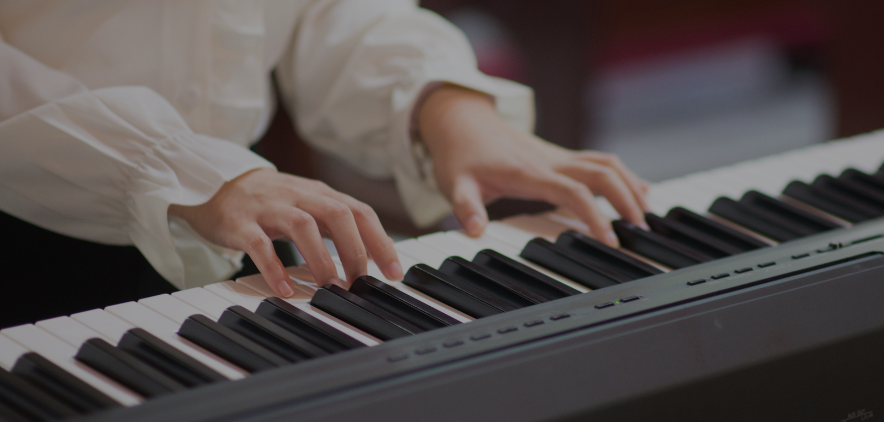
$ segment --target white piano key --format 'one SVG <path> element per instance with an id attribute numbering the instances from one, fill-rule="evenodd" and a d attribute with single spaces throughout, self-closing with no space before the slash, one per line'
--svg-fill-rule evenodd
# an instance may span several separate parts
<path id="1" fill-rule="evenodd" d="M 396 281 L 394 280 L 388 280 L 384 275 L 377 265 L 373 260 L 369 260 L 367 267 L 367 273 L 371 276 L 383 281 Z M 415 265 L 419 263 L 419 262 L 412 258 L 406 255 L 402 254 L 398 254 L 399 261 L 402 268 L 403 274 L 407 273 L 410 268 Z"/>
<path id="2" fill-rule="evenodd" d="M 231 379 L 239 379 L 245 377 L 248 372 L 232 364 L 184 338 L 177 335 L 180 325 L 145 306 L 134 302 L 127 302 L 122 304 L 107 307 L 105 310 L 150 333 L 223 375 Z"/>
<path id="3" fill-rule="evenodd" d="M 302 301 L 308 301 L 319 287 L 310 279 L 310 273 L 306 269 L 295 267 L 286 268 L 293 286 L 294 294 L 287 299 Z M 277 296 L 259 273 L 254 275 L 237 279 L 235 283 L 244 285 L 260 294 L 261 298 Z"/>
<path id="4" fill-rule="evenodd" d="M 105 307 L 105 311 L 115 315 L 133 325 L 144 329 L 148 331 L 171 332 L 176 332 L 180 326 L 170 319 L 154 311 L 147 307 L 134 302 L 125 302 L 120 304 Z"/>
<path id="5" fill-rule="evenodd" d="M 205 315 L 211 319 L 216 321 L 227 308 L 235 304 L 219 296 L 201 288 L 193 288 L 172 293 L 172 296 L 200 310 Z"/>
<path id="6" fill-rule="evenodd" d="M 307 303 L 294 303 L 292 304 L 305 312 L 358 341 L 369 346 L 374 346 L 382 343 L 382 341 L 330 315 L 319 309 L 314 307 Z"/>
<path id="7" fill-rule="evenodd" d="M 117 344 L 127 330 L 135 327 L 133 325 L 114 315 L 100 309 L 96 309 L 71 315 L 70 318 L 88 327 L 97 332 L 107 339 L 111 344 Z"/>
<path id="8" fill-rule="evenodd" d="M 0 333 L 10 338 L 19 344 L 49 360 L 67 371 L 72 375 L 92 386 L 124 406 L 134 406 L 144 401 L 142 397 L 98 372 L 82 364 L 74 359 L 77 349 L 45 331 L 33 325 L 26 325 L 3 329 Z"/>
<path id="9" fill-rule="evenodd" d="M 0 367 L 10 372 L 20 356 L 28 352 L 28 349 L 6 336 L 0 333 Z"/>
<path id="10" fill-rule="evenodd" d="M 253 312 L 257 309 L 264 297 L 252 289 L 244 285 L 238 284 L 233 281 L 227 281 L 216 283 L 202 287 L 206 290 L 217 295 L 237 305 L 239 305 Z"/>
<path id="11" fill-rule="evenodd" d="M 69 317 L 59 317 L 41 321 L 34 324 L 38 327 L 61 339 L 72 346 L 78 348 L 86 341 L 92 338 L 100 338 L 110 342 L 113 341 L 88 327 Z"/>
<path id="12" fill-rule="evenodd" d="M 458 241 L 446 235 L 444 231 L 417 237 L 418 241 L 442 253 L 447 256 L 459 256 L 466 260 L 471 261 L 480 250 L 466 243 Z"/>
<path id="13" fill-rule="evenodd" d="M 137 302 L 168 318 L 180 326 L 190 316 L 196 314 L 206 315 L 203 312 L 176 298 L 167 294 L 164 294 L 142 299 Z"/>
<path id="14" fill-rule="evenodd" d="M 477 238 L 471 237 L 460 231 L 453 230 L 445 232 L 445 235 L 457 241 L 470 245 L 475 249 L 479 250 L 490 249 L 512 258 L 519 255 L 520 250 L 504 242 L 485 234 Z"/>
<path id="15" fill-rule="evenodd" d="M 434 268 L 438 268 L 448 256 L 427 245 L 420 242 L 416 239 L 410 239 L 394 243 L 394 246 L 399 254 L 408 256 L 419 262 L 421 262 Z"/>

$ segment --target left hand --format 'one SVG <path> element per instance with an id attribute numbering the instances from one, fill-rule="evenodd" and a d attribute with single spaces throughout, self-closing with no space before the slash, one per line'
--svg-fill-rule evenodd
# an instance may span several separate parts
<path id="1" fill-rule="evenodd" d="M 498 115 L 491 100 L 487 95 L 461 87 L 446 85 L 432 92 L 426 99 L 418 112 L 419 130 L 433 160 L 436 180 L 442 192 L 452 204 L 455 215 L 470 236 L 481 236 L 488 219 L 484 205 L 500 197 L 543 200 L 571 211 L 590 227 L 591 235 L 613 247 L 619 246 L 609 219 L 601 213 L 594 200 L 593 194 L 599 194 L 607 198 L 625 220 L 646 228 L 643 213 L 648 208 L 644 198 L 649 185 L 627 169 L 615 155 L 592 151 L 575 151 L 566 149 L 510 127 Z"/>

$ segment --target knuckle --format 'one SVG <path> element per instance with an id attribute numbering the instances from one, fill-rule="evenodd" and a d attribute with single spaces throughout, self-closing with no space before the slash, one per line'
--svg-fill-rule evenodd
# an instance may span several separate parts
<path id="1" fill-rule="evenodd" d="M 331 200 L 326 203 L 324 212 L 325 212 L 328 218 L 335 220 L 343 219 L 349 217 L 351 214 L 350 208 L 343 203 L 338 201 Z"/>
<path id="2" fill-rule="evenodd" d="M 372 207 L 360 201 L 356 201 L 351 207 L 351 209 L 354 215 L 364 218 L 370 218 L 375 216 L 375 213 Z"/>
<path id="3" fill-rule="evenodd" d="M 254 234 L 246 238 L 245 242 L 247 250 L 251 252 L 257 252 L 265 250 L 269 246 L 270 242 L 269 238 L 265 236 Z"/>
<path id="4" fill-rule="evenodd" d="M 292 213 L 289 217 L 289 227 L 296 231 L 301 231 L 311 229 L 316 226 L 316 223 L 312 216 L 302 211 L 298 210 L 298 211 Z"/>

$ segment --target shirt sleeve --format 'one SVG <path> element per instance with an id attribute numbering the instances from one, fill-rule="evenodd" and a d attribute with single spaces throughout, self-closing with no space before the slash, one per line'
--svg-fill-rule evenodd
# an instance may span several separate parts
<path id="1" fill-rule="evenodd" d="M 412 112 L 425 89 L 439 83 L 451 83 L 486 93 L 495 99 L 496 109 L 506 122 L 523 131 L 534 130 L 533 92 L 528 88 L 513 82 L 487 76 L 478 71 L 475 56 L 466 38 L 458 29 L 436 14 L 418 7 L 414 0 L 324 0 L 316 2 L 300 16 L 290 48 L 278 66 L 277 73 L 284 97 L 305 140 L 321 150 L 335 154 L 371 177 L 394 177 L 402 200 L 412 219 L 419 226 L 429 225 L 448 214 L 451 208 L 434 183 L 431 159 L 425 147 L 411 137 Z"/>
<path id="2" fill-rule="evenodd" d="M 195 133 L 187 125 L 171 104 L 154 91 L 143 87 L 118 87 L 90 90 L 69 75 L 48 67 L 10 46 L 0 42 L 0 115 L 0 209 L 28 222 L 65 235 L 105 244 L 135 245 L 160 274 L 180 289 L 222 280 L 238 268 L 242 254 L 213 245 L 198 236 L 182 221 L 167 218 L 169 204 L 194 205 L 205 202 L 227 181 L 255 168 L 272 168 L 271 164 L 244 148 L 226 141 Z"/>

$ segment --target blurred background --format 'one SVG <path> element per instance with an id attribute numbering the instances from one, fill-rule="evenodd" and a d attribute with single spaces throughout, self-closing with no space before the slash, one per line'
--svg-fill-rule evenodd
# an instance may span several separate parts
<path id="1" fill-rule="evenodd" d="M 423 0 L 420 4 L 445 16 L 467 34 L 484 72 L 524 83 L 535 88 L 538 113 L 537 133 L 548 140 L 572 148 L 589 148 L 616 153 L 639 175 L 653 182 L 884 127 L 884 3 L 879 0 L 602 0 Z M 409 236 L 457 226 L 450 218 L 439 226 L 419 229 L 408 223 L 391 183 L 364 179 L 329 158 L 308 152 L 270 151 L 272 145 L 266 147 L 268 155 L 295 157 L 296 162 L 280 164 L 283 171 L 290 165 L 300 174 L 307 172 L 375 207 L 389 231 Z M 522 204 L 503 203 L 492 206 L 493 218 L 532 209 Z M 277 121 L 272 131 L 286 123 Z"/>

